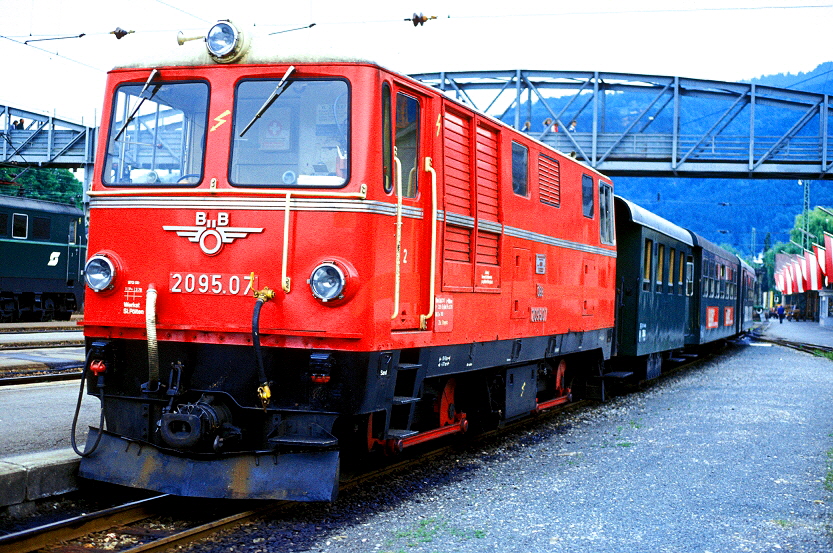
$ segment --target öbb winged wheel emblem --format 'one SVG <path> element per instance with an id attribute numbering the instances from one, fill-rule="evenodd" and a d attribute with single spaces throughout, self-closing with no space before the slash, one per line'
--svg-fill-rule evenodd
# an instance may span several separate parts
<path id="1" fill-rule="evenodd" d="M 210 219 L 207 212 L 195 212 L 195 226 L 186 226 L 164 225 L 162 230 L 175 232 L 179 236 L 187 238 L 190 242 L 198 243 L 201 249 L 206 255 L 213 256 L 220 252 L 224 245 L 232 243 L 237 239 L 242 239 L 253 233 L 261 233 L 264 228 L 242 227 L 229 227 L 229 214 L 224 212 L 218 213 L 216 218 Z"/>

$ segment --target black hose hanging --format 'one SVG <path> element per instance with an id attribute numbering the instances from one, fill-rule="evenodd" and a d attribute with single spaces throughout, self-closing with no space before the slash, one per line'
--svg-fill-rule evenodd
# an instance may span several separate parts
<path id="1" fill-rule="evenodd" d="M 264 383 L 267 381 L 261 349 L 259 334 L 259 324 L 260 312 L 265 301 L 259 298 L 256 302 L 253 314 L 252 323 L 252 339 L 257 362 L 258 376 L 258 381 Z"/>
<path id="2" fill-rule="evenodd" d="M 71 445 L 76 454 L 82 457 L 88 457 L 96 450 L 100 442 L 103 433 L 104 417 L 104 410 L 103 406 L 104 396 L 104 391 L 103 386 L 99 386 L 100 412 L 99 431 L 96 440 L 89 451 L 81 452 L 77 446 L 76 439 L 76 429 L 87 376 L 89 369 L 91 352 L 88 352 L 86 357 L 81 379 L 81 383 L 77 402 L 74 414 L 71 430 Z"/>

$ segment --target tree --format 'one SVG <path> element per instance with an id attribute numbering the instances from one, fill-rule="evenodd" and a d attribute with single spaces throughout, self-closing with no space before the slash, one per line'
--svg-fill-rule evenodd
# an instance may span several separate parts
<path id="1" fill-rule="evenodd" d="M 0 195 L 11 195 L 45 200 L 74 205 L 79 208 L 82 204 L 83 190 L 82 184 L 68 169 L 24 167 L 14 166 L 16 167 L 0 167 Z"/>

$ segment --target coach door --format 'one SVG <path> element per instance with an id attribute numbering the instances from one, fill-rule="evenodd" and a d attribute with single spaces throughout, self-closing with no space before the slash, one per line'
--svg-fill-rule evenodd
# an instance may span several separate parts
<path id="1" fill-rule="evenodd" d="M 396 203 L 394 268 L 395 272 L 393 307 L 391 317 L 393 330 L 427 329 L 434 314 L 433 304 L 436 252 L 437 184 L 429 147 L 431 136 L 424 122 L 427 116 L 428 98 L 410 89 L 395 84 L 383 83 L 383 136 L 384 186 Z"/>

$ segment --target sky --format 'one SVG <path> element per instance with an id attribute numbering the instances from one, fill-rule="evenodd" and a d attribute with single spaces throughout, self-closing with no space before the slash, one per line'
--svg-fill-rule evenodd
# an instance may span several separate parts
<path id="1" fill-rule="evenodd" d="M 229 19 L 253 34 L 258 45 L 278 49 L 283 45 L 321 45 L 371 59 L 402 73 L 437 71 L 520 69 L 577 70 L 654 74 L 729 81 L 746 80 L 768 74 L 806 72 L 833 58 L 828 30 L 833 17 L 833 3 L 809 0 L 689 0 L 685 2 L 662 0 L 585 0 L 581 2 L 557 0 L 491 3 L 480 0 L 361 0 L 229 1 L 203 0 L 0 0 L 0 103 L 94 126 L 100 117 L 106 71 L 117 65 L 141 59 L 149 53 L 175 55 L 178 48 L 203 48 L 195 41 L 178 47 L 176 40 L 178 30 L 189 36 L 202 35 L 218 19 Z M 415 12 L 438 17 L 416 28 L 409 20 Z M 120 39 L 109 33 L 118 27 L 134 32 Z M 38 39 L 80 35 L 84 37 L 53 40 Z M 315 23 L 314 27 L 271 35 Z"/>

